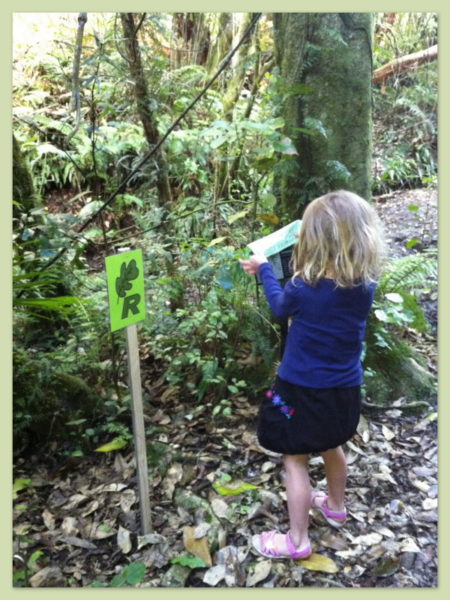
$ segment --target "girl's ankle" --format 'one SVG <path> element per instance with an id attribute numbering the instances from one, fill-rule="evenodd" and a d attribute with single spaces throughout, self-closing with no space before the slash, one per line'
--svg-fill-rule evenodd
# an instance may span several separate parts
<path id="1" fill-rule="evenodd" d="M 290 529 L 288 533 L 290 539 L 295 548 L 300 549 L 302 549 L 309 545 L 309 538 L 307 533 L 306 536 L 294 536 L 294 535 Z"/>
<path id="2" fill-rule="evenodd" d="M 332 501 L 332 499 L 328 495 L 327 501 L 327 505 L 330 510 L 334 512 L 344 512 L 346 511 L 344 503 L 339 504 Z"/>

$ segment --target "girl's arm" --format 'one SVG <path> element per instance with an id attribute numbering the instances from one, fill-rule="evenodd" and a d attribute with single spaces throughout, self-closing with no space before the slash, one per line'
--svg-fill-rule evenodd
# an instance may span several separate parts
<path id="1" fill-rule="evenodd" d="M 288 283 L 284 289 L 274 275 L 272 267 L 265 256 L 254 255 L 248 260 L 239 260 L 244 269 L 248 274 L 252 275 L 259 273 L 264 289 L 265 295 L 271 310 L 277 318 L 282 319 L 292 316 L 296 307 L 295 297 L 291 289 L 293 284 Z"/>

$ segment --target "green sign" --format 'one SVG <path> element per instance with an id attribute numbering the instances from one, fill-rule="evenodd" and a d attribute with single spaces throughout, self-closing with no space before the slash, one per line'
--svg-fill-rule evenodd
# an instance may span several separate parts
<path id="1" fill-rule="evenodd" d="M 145 305 L 144 284 L 142 250 L 134 250 L 110 256 L 105 258 L 108 287 L 111 331 L 115 331 L 145 319 Z"/>

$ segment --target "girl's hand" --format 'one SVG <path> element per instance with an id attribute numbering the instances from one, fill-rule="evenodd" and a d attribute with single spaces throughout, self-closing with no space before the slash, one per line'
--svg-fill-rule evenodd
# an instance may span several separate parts
<path id="1" fill-rule="evenodd" d="M 245 271 L 250 275 L 255 275 L 258 271 L 260 265 L 269 261 L 267 259 L 264 255 L 253 255 L 247 260 L 239 259 L 239 261 Z"/>

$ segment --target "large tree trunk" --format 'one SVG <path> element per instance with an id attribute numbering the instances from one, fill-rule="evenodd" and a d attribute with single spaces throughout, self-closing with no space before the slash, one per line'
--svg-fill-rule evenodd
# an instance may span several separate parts
<path id="1" fill-rule="evenodd" d="M 289 169 L 275 177 L 275 193 L 281 200 L 287 213 L 292 217 L 300 216 L 304 208 L 311 199 L 333 189 L 345 187 L 368 199 L 370 195 L 371 148 L 372 13 L 274 13 L 276 59 L 287 89 L 300 84 L 306 86 L 303 90 L 299 87 L 289 95 L 282 108 L 282 113 L 285 119 L 285 133 L 294 140 L 299 156 L 293 158 Z"/>
<path id="2" fill-rule="evenodd" d="M 211 78 L 216 72 L 220 64 L 231 49 L 233 40 L 232 23 L 232 13 L 221 13 L 217 16 L 212 28 L 213 39 L 208 57 L 207 65 L 208 77 Z"/>
<path id="3" fill-rule="evenodd" d="M 142 64 L 140 51 L 137 36 L 136 26 L 133 13 L 121 13 L 121 18 L 125 41 L 126 53 L 134 86 L 134 92 L 139 116 L 143 125 L 145 136 L 150 147 L 156 145 L 160 139 L 155 118 L 151 109 L 150 98 L 148 93 L 147 84 Z M 156 183 L 158 191 L 159 203 L 162 206 L 172 203 L 172 197 L 168 177 L 168 167 L 162 151 L 157 151 L 156 156 L 157 166 Z"/>
<path id="4" fill-rule="evenodd" d="M 182 66 L 194 64 L 203 65 L 207 64 L 210 46 L 210 33 L 206 21 L 205 13 L 174 13 L 172 20 L 172 30 L 174 34 L 174 38 L 172 41 L 171 63 L 173 68 L 178 68 Z"/>
<path id="5" fill-rule="evenodd" d="M 231 77 L 227 85 L 223 100 L 223 118 L 229 122 L 233 122 L 233 116 L 234 108 L 242 90 L 245 81 L 249 52 L 252 42 L 252 35 L 248 35 L 243 43 L 234 57 Z M 218 200 L 228 195 L 228 190 L 232 179 L 231 174 L 233 170 L 231 164 L 226 161 L 218 161 L 216 168 L 216 172 L 215 199 Z M 233 45 L 234 46 L 242 39 L 251 22 L 253 17 L 253 13 L 245 13 L 242 17 Z M 223 146 L 223 154 L 227 153 L 229 147 Z"/>

